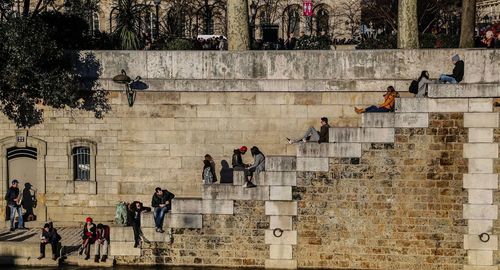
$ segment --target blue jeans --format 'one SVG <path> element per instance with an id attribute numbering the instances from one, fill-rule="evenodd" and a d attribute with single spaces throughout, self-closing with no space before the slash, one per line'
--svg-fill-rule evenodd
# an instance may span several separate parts
<path id="1" fill-rule="evenodd" d="M 17 206 L 9 205 L 10 211 L 10 218 L 11 228 L 15 228 L 15 215 L 17 211 L 18 219 L 18 224 L 17 228 L 23 228 L 24 226 L 21 206 Z"/>
<path id="2" fill-rule="evenodd" d="M 441 74 L 439 78 L 439 80 L 443 82 L 447 82 L 452 84 L 456 84 L 458 83 L 454 77 L 448 76 L 444 74 Z"/>
<path id="3" fill-rule="evenodd" d="M 390 109 L 384 108 L 380 108 L 374 105 L 373 106 L 367 107 L 365 110 L 366 113 L 377 112 L 390 112 Z"/>
<path id="4" fill-rule="evenodd" d="M 154 215 L 155 227 L 161 229 L 162 229 L 163 225 L 163 222 L 165 214 L 168 212 L 168 208 L 166 206 L 164 207 L 158 207 L 154 208 Z"/>

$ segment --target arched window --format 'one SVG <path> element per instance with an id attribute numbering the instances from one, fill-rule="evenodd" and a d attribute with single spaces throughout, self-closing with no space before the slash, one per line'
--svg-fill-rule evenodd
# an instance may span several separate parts
<path id="1" fill-rule="evenodd" d="M 78 181 L 90 181 L 91 169 L 92 169 L 90 161 L 90 148 L 85 146 L 73 147 L 72 151 L 73 173 L 73 180 Z"/>
<path id="2" fill-rule="evenodd" d="M 329 34 L 330 27 L 329 26 L 329 12 L 326 8 L 322 7 L 320 7 L 317 12 L 316 15 L 316 31 L 317 35 L 321 35 L 319 34 L 323 31 L 327 34 Z"/>
<path id="3" fill-rule="evenodd" d="M 284 11 L 283 15 L 282 30 L 282 34 L 283 38 L 287 38 L 289 33 L 293 33 L 295 37 L 298 37 L 300 32 L 300 6 L 298 5 L 292 5 L 287 7 Z"/>
<path id="4" fill-rule="evenodd" d="M 69 176 L 73 183 L 73 192 L 78 193 L 97 194 L 96 173 L 96 162 L 97 146 L 95 142 L 84 139 L 76 139 L 71 141 L 68 146 L 69 174 Z"/>

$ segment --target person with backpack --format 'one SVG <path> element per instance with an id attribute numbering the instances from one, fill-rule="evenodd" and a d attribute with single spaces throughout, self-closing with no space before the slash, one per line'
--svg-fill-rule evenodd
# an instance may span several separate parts
<path id="1" fill-rule="evenodd" d="M 428 71 L 424 70 L 425 71 L 422 71 L 420 76 L 418 80 L 417 81 L 417 92 L 415 97 L 418 98 L 422 98 L 426 96 L 428 91 L 428 84 L 433 83 L 433 82 L 434 81 L 430 80 Z"/>
<path id="2" fill-rule="evenodd" d="M 213 184 L 216 180 L 215 172 L 211 163 L 209 160 L 205 159 L 204 161 L 203 159 L 204 165 L 202 172 L 202 180 L 203 184 Z"/>
<path id="3" fill-rule="evenodd" d="M 383 96 L 385 101 L 381 104 L 377 106 L 378 105 L 373 105 L 366 108 L 359 108 L 355 107 L 355 112 L 359 114 L 363 113 L 384 112 L 390 112 L 394 110 L 395 100 L 397 96 L 398 98 L 398 93 L 393 86 L 389 86 L 386 92 Z"/>

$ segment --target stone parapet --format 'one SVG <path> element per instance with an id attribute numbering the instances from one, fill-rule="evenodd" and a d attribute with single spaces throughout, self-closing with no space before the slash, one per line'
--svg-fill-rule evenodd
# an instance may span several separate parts
<path id="1" fill-rule="evenodd" d="M 269 186 L 258 186 L 254 188 L 245 188 L 241 186 L 237 186 L 230 184 L 220 184 L 218 185 L 205 185 L 203 191 L 203 199 L 218 200 L 269 200 Z"/>
<path id="2" fill-rule="evenodd" d="M 432 98 L 477 98 L 500 97 L 500 88 L 498 84 L 474 83 L 475 84 L 462 83 L 457 84 L 428 84 L 428 96 Z"/>
<path id="3" fill-rule="evenodd" d="M 394 128 L 330 128 L 329 134 L 330 138 L 330 142 L 343 143 L 394 143 Z"/>

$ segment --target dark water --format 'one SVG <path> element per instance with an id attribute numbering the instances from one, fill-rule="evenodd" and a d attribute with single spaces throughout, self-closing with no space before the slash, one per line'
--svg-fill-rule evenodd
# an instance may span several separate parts
<path id="1" fill-rule="evenodd" d="M 119 266 L 98 268 L 94 267 L 65 266 L 53 267 L 34 267 L 16 266 L 18 267 L 10 266 L 0 266 L 1 269 L 18 270 L 55 270 L 53 269 L 62 270 L 87 270 L 91 269 L 106 270 L 138 270 L 139 267 L 142 270 L 229 270 L 246 269 L 250 268 L 231 268 L 209 267 L 190 267 L 168 266 Z"/>

